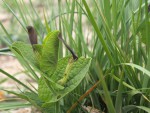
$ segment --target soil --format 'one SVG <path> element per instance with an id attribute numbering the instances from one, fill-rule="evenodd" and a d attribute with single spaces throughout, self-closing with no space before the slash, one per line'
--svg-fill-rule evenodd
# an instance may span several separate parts
<path id="1" fill-rule="evenodd" d="M 23 71 L 23 68 L 22 67 L 16 59 L 11 56 L 2 56 L 1 54 L 0 59 L 0 69 L 2 69 L 9 73 L 9 74 L 14 75 L 16 76 L 15 77 L 19 80 L 20 80 L 25 83 L 27 83 L 28 82 L 30 78 L 26 76 L 22 73 L 19 72 Z M 10 79 L 9 79 L 5 82 L 0 84 L 0 88 L 1 88 L 14 91 L 18 91 L 18 87 L 21 88 L 17 83 Z M 31 108 L 19 108 L 21 109 L 10 110 L 9 113 L 31 113 Z M 11 95 L 6 93 L 0 90 L 1 94 L 3 92 L 3 98 L 0 98 L 0 101 L 5 101 L 5 99 L 13 97 L 15 95 Z M 1 77 L 0 81 L 1 80 L 8 77 L 5 76 L 7 75 L 5 75 L 1 73 L 0 74 L 0 79 Z M 8 111 L 0 111 L 0 113 L 8 113 Z M 15 75 L 15 74 L 19 73 L 20 73 L 19 75 Z"/>

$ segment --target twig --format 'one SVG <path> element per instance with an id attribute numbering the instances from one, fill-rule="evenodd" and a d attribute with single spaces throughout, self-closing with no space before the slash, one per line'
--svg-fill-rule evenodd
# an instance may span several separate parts
<path id="1" fill-rule="evenodd" d="M 67 112 L 67 113 L 71 113 L 72 110 L 77 106 L 80 101 L 81 101 L 88 95 L 97 87 L 100 82 L 101 81 L 97 81 L 88 91 L 79 98 L 77 102 L 75 102 Z"/>

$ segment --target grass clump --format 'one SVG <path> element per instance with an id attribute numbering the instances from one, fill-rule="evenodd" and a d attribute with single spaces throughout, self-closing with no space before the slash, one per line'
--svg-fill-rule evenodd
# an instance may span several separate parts
<path id="1" fill-rule="evenodd" d="M 31 1 L 29 2 L 30 6 L 29 11 L 24 9 L 28 9 L 23 0 L 20 2 L 14 0 L 20 10 L 14 13 L 13 7 L 9 6 L 9 2 L 4 2 L 7 7 L 16 19 L 19 25 L 22 26 L 23 33 L 27 35 L 25 27 L 32 23 L 36 30 L 38 35 L 38 41 L 40 45 L 46 44 L 44 41 L 44 37 L 49 36 L 50 30 L 52 31 L 57 29 L 61 32 L 64 39 L 77 55 L 80 59 L 81 55 L 87 58 L 92 58 L 88 73 L 76 88 L 63 97 L 63 102 L 62 100 L 55 104 L 62 113 L 67 111 L 77 113 L 86 112 L 85 106 L 90 106 L 104 112 L 115 113 L 139 113 L 150 112 L 150 96 L 149 98 L 150 90 L 149 88 L 150 84 L 150 46 L 149 31 L 150 27 L 149 12 L 149 0 L 131 0 L 111 0 L 113 1 L 103 0 L 100 1 L 96 0 L 91 1 L 81 0 L 64 1 L 58 0 L 55 4 L 56 7 L 48 7 L 55 3 L 47 0 L 42 3 L 46 7 L 44 16 L 39 15 L 34 5 Z M 58 84 L 58 79 L 54 77 L 54 83 L 45 76 L 47 73 L 52 80 L 53 77 L 48 70 L 41 69 L 40 66 L 31 65 L 30 62 L 26 61 L 25 57 L 21 58 L 16 57 L 25 61 L 22 62 L 37 81 L 38 82 L 38 77 L 34 71 L 40 70 L 45 73 L 43 76 L 46 81 L 50 81 L 54 84 L 50 86 L 45 82 L 50 90 L 51 91 L 59 90 L 64 88 L 65 84 Z M 58 59 L 60 59 L 71 54 L 66 48 L 65 49 L 63 44 L 59 43 L 57 50 Z M 7 38 L 5 41 L 9 47 L 14 42 L 13 39 L 3 25 L 2 23 L 1 26 Z M 38 45 L 35 47 L 38 48 L 36 54 L 40 54 L 40 50 L 45 51 L 42 55 L 50 51 L 50 49 L 43 49 Z M 44 59 L 38 63 L 45 62 L 46 55 Z M 56 61 L 52 58 L 55 61 L 50 61 L 55 65 L 57 60 Z M 24 6 L 21 10 L 21 5 L 18 4 L 24 4 Z M 47 98 L 44 98 L 44 102 L 46 102 Z M 19 45 L 15 50 L 22 46 Z M 78 99 L 80 103 L 76 104 Z M 72 97 L 71 101 L 67 100 Z M 43 23 L 44 18 L 46 24 Z M 39 60 L 42 56 L 38 56 Z M 34 65 L 34 60 L 31 61 Z M 32 46 L 28 48 L 32 49 Z M 57 100 L 61 96 L 58 96 Z M 55 66 L 50 67 L 55 68 Z M 36 64 L 38 64 L 35 60 Z"/>

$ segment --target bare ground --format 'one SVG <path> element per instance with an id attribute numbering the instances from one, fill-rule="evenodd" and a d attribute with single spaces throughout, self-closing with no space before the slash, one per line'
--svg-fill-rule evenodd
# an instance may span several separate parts
<path id="1" fill-rule="evenodd" d="M 26 83 L 26 85 L 29 80 L 31 82 L 30 78 L 26 76 L 25 75 L 25 74 L 19 72 L 23 71 L 23 68 L 22 67 L 16 59 L 10 56 L 0 56 L 0 69 L 2 69 L 9 73 L 9 74 L 13 75 L 15 75 L 15 77 L 22 82 Z M 6 89 L 8 90 L 17 91 L 19 90 L 18 87 L 20 87 L 22 91 L 23 89 L 15 82 L 14 81 L 14 80 L 9 79 L 5 82 L 0 84 L 0 88 Z M 21 109 L 10 110 L 9 112 L 7 111 L 0 111 L 0 113 L 31 113 L 31 108 L 19 108 Z M 0 103 L 2 101 L 6 101 L 4 100 L 6 99 L 13 96 L 14 95 L 12 95 L 5 93 L 4 92 L 4 97 L 5 99 L 3 100 L 0 99 Z M 0 81 L 1 80 L 5 78 L 9 78 L 5 76 L 7 75 L 5 75 L 1 73 L 0 74 L 0 79 L 1 77 Z M 16 75 L 15 74 L 19 73 L 20 74 Z M 1 89 L 0 91 L 2 92 Z"/>

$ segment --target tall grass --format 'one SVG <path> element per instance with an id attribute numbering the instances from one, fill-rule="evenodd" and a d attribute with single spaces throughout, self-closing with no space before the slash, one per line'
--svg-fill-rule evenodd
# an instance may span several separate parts
<path id="1" fill-rule="evenodd" d="M 98 81 L 101 81 L 93 91 L 81 101 L 72 112 L 77 113 L 86 112 L 82 106 L 91 106 L 102 111 L 112 113 L 141 113 L 150 112 L 150 40 L 149 35 L 150 25 L 148 5 L 150 2 L 149 0 L 103 0 L 94 0 L 90 1 L 82 0 L 59 0 L 55 3 L 51 1 L 47 0 L 42 3 L 45 4 L 45 11 L 48 21 L 49 25 L 52 30 L 57 29 L 61 31 L 64 38 L 68 43 L 76 52 L 79 56 L 92 57 L 92 63 L 88 74 L 82 83 L 72 93 L 65 97 L 64 102 L 62 105 L 62 112 L 66 112 L 84 93 Z M 27 6 L 23 0 L 18 1 L 14 0 L 14 4 L 16 4 L 18 10 L 14 13 L 14 8 L 10 6 L 8 2 L 3 1 L 3 2 L 18 22 L 17 24 L 21 26 L 22 34 L 26 35 L 25 27 L 30 24 L 34 26 L 38 33 L 40 43 L 44 37 L 46 33 L 46 29 L 43 21 L 44 13 L 41 17 L 33 5 L 34 5 L 31 1 Z M 5 39 L 8 45 L 13 42 L 8 30 L 7 31 L 1 23 L 1 27 L 4 31 L 6 39 Z M 59 53 L 59 58 L 66 56 L 70 53 L 60 44 Z M 17 35 L 15 28 L 13 34 Z M 68 98 L 73 98 L 69 101 Z M 54 7 L 51 7 L 53 3 Z"/>

